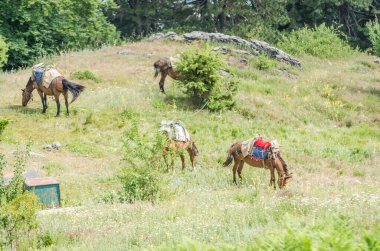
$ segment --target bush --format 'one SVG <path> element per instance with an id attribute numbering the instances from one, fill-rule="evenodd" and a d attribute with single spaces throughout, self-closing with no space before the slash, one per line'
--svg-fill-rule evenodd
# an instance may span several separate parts
<path id="1" fill-rule="evenodd" d="M 327 27 L 324 23 L 319 26 L 314 28 L 304 28 L 297 30 L 293 31 L 287 36 L 283 36 L 281 40 L 277 46 L 287 52 L 294 55 L 310 55 L 325 59 L 330 59 L 334 58 L 347 56 L 352 54 L 356 51 L 350 47 L 346 41 L 342 40 L 339 36 L 341 35 L 338 30 L 331 27 Z"/>
<path id="2" fill-rule="evenodd" d="M 366 25 L 366 26 L 368 30 L 369 38 L 371 42 L 373 49 L 374 54 L 378 56 L 380 56 L 380 26 L 379 22 L 368 22 Z"/>
<path id="3" fill-rule="evenodd" d="M 8 46 L 4 40 L 2 36 L 0 36 L 0 68 L 7 62 L 8 56 Z"/>
<path id="4" fill-rule="evenodd" d="M 160 188 L 159 181 L 159 174 L 154 170 L 148 167 L 132 168 L 124 168 L 119 176 L 119 180 L 122 182 L 123 189 L 119 195 L 119 201 L 125 202 L 132 203 L 137 200 L 142 200 L 155 201 L 158 197 L 159 192 Z"/>
<path id="5" fill-rule="evenodd" d="M 162 151 L 167 142 L 165 135 L 156 133 L 154 138 L 149 137 L 148 134 L 141 133 L 139 129 L 139 114 L 127 109 L 122 114 L 122 116 L 130 120 L 130 125 L 126 130 L 124 134 L 123 151 L 125 152 L 123 159 L 127 166 L 123 168 L 118 176 L 118 180 L 121 182 L 122 188 L 120 191 L 112 191 L 102 196 L 102 200 L 107 203 L 111 203 L 116 201 L 132 203 L 137 200 L 146 200 L 154 202 L 161 196 L 161 174 L 158 170 L 164 165 L 162 154 Z"/>
<path id="6" fill-rule="evenodd" d="M 36 212 L 39 202 L 37 197 L 33 194 L 24 191 L 24 179 L 22 174 L 25 170 L 25 165 L 29 150 L 28 145 L 24 153 L 21 152 L 17 152 L 14 168 L 14 175 L 7 186 L 4 184 L 4 180 L 2 174 L 7 164 L 3 155 L 0 154 L 0 211 L 0 237 L 1 247 L 6 247 L 10 245 L 12 246 L 15 241 L 23 237 L 26 237 L 30 230 L 37 226 L 36 216 Z"/>
<path id="7" fill-rule="evenodd" d="M 77 79 L 82 80 L 92 80 L 97 83 L 98 83 L 102 80 L 92 72 L 88 70 L 84 70 L 86 71 L 76 71 L 71 74 L 71 76 Z"/>
<path id="8" fill-rule="evenodd" d="M 233 98 L 237 90 L 238 81 L 230 78 L 222 78 L 218 72 L 218 71 L 227 68 L 223 60 L 219 54 L 210 50 L 206 47 L 205 49 L 193 50 L 188 50 L 182 54 L 176 68 L 181 75 L 179 83 L 184 86 L 186 92 L 190 97 L 193 103 L 197 105 L 203 105 L 207 102 L 207 107 L 211 110 L 215 111 L 225 109 L 229 109 L 235 104 Z"/>
<path id="9" fill-rule="evenodd" d="M 0 138 L 1 140 L 1 136 L 7 125 L 8 125 L 9 121 L 5 119 L 0 119 Z"/>
<path id="10" fill-rule="evenodd" d="M 0 210 L 0 233 L 2 244 L 2 248 L 10 245 L 12 246 L 15 241 L 27 237 L 27 233 L 31 230 L 37 227 L 37 221 L 36 212 L 39 204 L 39 200 L 33 193 L 25 192 L 4 205 Z"/>
<path id="11" fill-rule="evenodd" d="M 258 69 L 263 70 L 268 70 L 276 66 L 277 66 L 277 61 L 270 59 L 267 55 L 261 54 L 257 59 L 256 66 Z"/>

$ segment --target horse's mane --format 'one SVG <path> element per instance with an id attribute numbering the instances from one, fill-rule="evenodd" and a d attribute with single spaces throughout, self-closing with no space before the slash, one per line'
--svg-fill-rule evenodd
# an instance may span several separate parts
<path id="1" fill-rule="evenodd" d="M 278 154 L 278 157 L 282 164 L 283 165 L 286 176 L 288 176 L 289 175 L 287 165 L 286 163 L 280 154 Z"/>

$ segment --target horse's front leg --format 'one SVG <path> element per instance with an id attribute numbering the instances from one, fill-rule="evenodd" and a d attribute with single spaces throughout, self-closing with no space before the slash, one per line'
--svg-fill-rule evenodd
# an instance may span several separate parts
<path id="1" fill-rule="evenodd" d="M 57 107 L 57 112 L 56 116 L 57 118 L 60 114 L 60 107 L 59 94 L 56 94 L 54 95 Z"/>
<path id="2" fill-rule="evenodd" d="M 242 175 L 241 175 L 244 164 L 244 162 L 245 161 L 241 160 L 238 167 L 237 171 L 240 181 L 241 184 L 242 182 Z"/>
<path id="3" fill-rule="evenodd" d="M 186 169 L 185 168 L 185 158 L 184 154 L 181 154 L 180 156 L 182 164 L 182 170 Z"/>
<path id="4" fill-rule="evenodd" d="M 46 107 L 44 99 L 44 95 L 42 91 L 38 90 L 38 95 L 39 93 L 42 102 L 43 108 L 42 113 L 45 113 L 46 111 Z"/>
<path id="5" fill-rule="evenodd" d="M 44 99 L 46 110 L 48 108 L 47 101 L 47 96 L 44 92 Z"/>
<path id="6" fill-rule="evenodd" d="M 271 176 L 270 179 L 270 185 L 271 187 L 273 183 L 274 189 L 276 189 L 275 175 L 273 165 L 272 165 L 270 169 Z"/>

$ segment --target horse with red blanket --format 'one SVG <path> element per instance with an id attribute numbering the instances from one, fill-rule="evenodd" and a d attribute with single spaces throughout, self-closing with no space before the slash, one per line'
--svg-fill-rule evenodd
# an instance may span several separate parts
<path id="1" fill-rule="evenodd" d="M 242 179 L 241 173 L 245 162 L 246 163 L 254 167 L 270 169 L 271 174 L 270 185 L 274 184 L 274 188 L 276 188 L 275 177 L 274 169 L 276 169 L 278 176 L 278 186 L 281 188 L 285 187 L 287 180 L 293 176 L 288 173 L 287 165 L 284 160 L 280 154 L 280 149 L 279 145 L 276 140 L 270 142 L 268 141 L 264 141 L 258 134 L 255 138 L 241 142 L 237 142 L 232 145 L 228 151 L 228 155 L 226 160 L 223 164 L 223 166 L 229 166 L 234 160 L 233 173 L 233 180 L 234 184 L 237 184 L 236 179 L 236 170 L 241 181 Z"/>

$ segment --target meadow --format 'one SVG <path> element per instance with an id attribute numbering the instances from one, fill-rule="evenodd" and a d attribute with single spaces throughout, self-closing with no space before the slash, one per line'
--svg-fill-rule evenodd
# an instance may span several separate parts
<path id="1" fill-rule="evenodd" d="M 26 108 L 21 106 L 21 93 L 31 72 L 30 68 L 12 72 L 0 73 L 0 117 L 11 121 L 1 137 L 0 150 L 11 163 L 13 159 L 13 152 L 30 142 L 33 154 L 28 160 L 26 168 L 37 171 L 43 176 L 53 176 L 60 182 L 63 208 L 54 210 L 40 210 L 38 236 L 48 236 L 50 241 L 45 245 L 33 237 L 20 246 L 57 250 L 261 250 L 380 250 L 380 65 L 373 62 L 373 58 L 365 53 L 358 53 L 337 59 L 326 60 L 310 56 L 300 56 L 304 66 L 303 70 L 275 61 L 270 67 L 260 67 L 260 57 L 248 57 L 248 65 L 238 64 L 230 58 L 231 68 L 240 81 L 235 110 L 214 113 L 192 107 L 186 99 L 180 87 L 171 80 L 166 81 L 166 95 L 159 92 L 158 79 L 153 80 L 153 62 L 162 56 L 176 55 L 188 47 L 198 47 L 203 45 L 159 41 L 151 42 L 143 41 L 115 47 L 107 47 L 94 51 L 71 52 L 41 60 L 48 64 L 54 64 L 67 78 L 86 86 L 86 90 L 70 107 L 71 115 L 66 117 L 62 108 L 60 117 L 55 117 L 55 102 L 49 98 L 47 114 L 42 114 L 42 105 L 37 92 Z M 121 169 L 132 165 L 122 158 L 127 154 L 123 147 L 124 133 L 134 119 L 138 121 L 140 131 L 149 138 L 156 133 L 161 120 L 177 119 L 183 121 L 201 151 L 195 169 L 191 171 L 189 159 L 186 155 L 187 170 L 180 172 L 180 159 L 176 160 L 176 173 L 161 172 L 162 197 L 156 202 L 138 201 L 132 204 L 107 201 L 103 199 L 121 188 L 117 176 Z M 267 139 L 276 139 L 281 144 L 283 155 L 293 176 L 285 190 L 274 190 L 269 186 L 269 171 L 245 166 L 243 184 L 233 186 L 231 167 L 223 168 L 221 164 L 227 156 L 226 151 L 232 143 L 253 137 L 257 132 Z M 47 152 L 41 148 L 54 141 L 62 143 L 62 150 Z M 79 79 L 75 71 L 91 71 L 97 78 Z M 299 77 L 291 79 L 283 74 L 285 70 Z"/>

